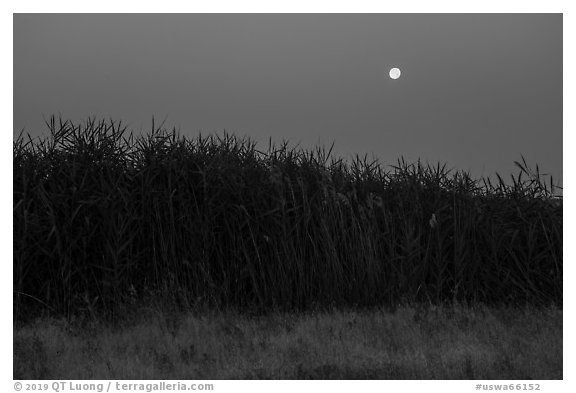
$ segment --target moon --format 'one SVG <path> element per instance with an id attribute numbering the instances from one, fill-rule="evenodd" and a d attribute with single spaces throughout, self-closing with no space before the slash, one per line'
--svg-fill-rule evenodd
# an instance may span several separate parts
<path id="1" fill-rule="evenodd" d="M 397 79 L 401 76 L 401 72 L 399 68 L 391 68 L 389 72 L 389 75 L 391 79 Z"/>

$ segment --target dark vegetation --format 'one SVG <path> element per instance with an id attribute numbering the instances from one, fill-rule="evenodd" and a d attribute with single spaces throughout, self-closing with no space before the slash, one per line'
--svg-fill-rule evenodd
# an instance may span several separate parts
<path id="1" fill-rule="evenodd" d="M 511 184 L 471 179 L 468 173 L 447 171 L 445 165 L 408 164 L 402 159 L 388 170 L 377 162 L 358 157 L 350 163 L 333 157 L 324 148 L 308 151 L 270 143 L 267 152 L 258 151 L 255 142 L 230 135 L 200 137 L 190 140 L 153 124 L 151 134 L 136 137 L 119 123 L 91 120 L 79 125 L 53 118 L 47 122 L 51 136 L 37 141 L 19 135 L 13 147 L 14 311 L 16 320 L 48 312 L 67 317 L 86 310 L 108 316 L 137 299 L 154 298 L 181 308 L 204 306 L 214 309 L 233 309 L 259 312 L 294 311 L 331 307 L 394 307 L 399 304 L 459 302 L 463 304 L 562 306 L 562 204 L 552 197 L 555 187 L 543 181 L 538 169 L 534 173 L 523 159 Z"/>

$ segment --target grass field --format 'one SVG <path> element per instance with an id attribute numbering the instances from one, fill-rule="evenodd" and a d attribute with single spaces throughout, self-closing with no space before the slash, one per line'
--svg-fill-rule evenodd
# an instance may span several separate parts
<path id="1" fill-rule="evenodd" d="M 498 309 L 482 307 L 464 308 L 457 306 L 440 307 L 400 307 L 394 312 L 376 310 L 286 314 L 279 313 L 257 317 L 224 312 L 203 314 L 170 314 L 152 309 L 143 309 L 124 323 L 104 324 L 94 321 L 81 324 L 62 320 L 46 319 L 14 329 L 14 379 L 330 379 L 562 379 L 562 311 L 556 308 L 534 309 L 502 308 Z"/>
<path id="2" fill-rule="evenodd" d="M 15 376 L 35 375 L 53 378 L 139 377 L 178 378 L 207 375 L 214 378 L 562 378 L 562 202 L 555 198 L 556 186 L 522 160 L 516 163 L 520 172 L 508 181 L 473 180 L 466 172 L 446 170 L 446 165 L 398 162 L 388 167 L 359 156 L 350 163 L 331 156 L 331 149 L 301 150 L 271 143 L 264 152 L 252 141 L 226 134 L 188 139 L 153 124 L 150 134 L 135 137 L 118 123 L 90 119 L 82 125 L 53 118 L 47 123 L 51 135 L 39 141 L 19 136 L 14 142 L 13 163 Z M 172 310 L 185 328 L 166 331 L 162 322 L 145 322 L 118 330 L 117 321 L 136 304 L 145 309 L 153 303 Z M 67 325 L 78 318 L 93 320 L 78 331 Z M 227 351 L 217 343 L 219 339 L 232 344 Z M 405 304 L 392 315 L 374 309 L 394 310 Z M 172 316 L 162 315 L 156 321 L 172 320 Z"/>

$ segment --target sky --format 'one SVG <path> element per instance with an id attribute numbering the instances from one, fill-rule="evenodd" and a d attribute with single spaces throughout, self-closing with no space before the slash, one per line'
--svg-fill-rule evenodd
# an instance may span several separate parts
<path id="1" fill-rule="evenodd" d="M 225 131 L 261 142 L 287 140 L 304 148 L 334 144 L 334 155 L 348 158 L 357 154 L 378 158 L 383 164 L 395 164 L 398 158 L 446 163 L 448 168 L 468 170 L 475 176 L 518 174 L 514 162 L 524 156 L 529 165 L 554 176 L 555 182 L 562 185 L 562 95 L 563 91 L 562 14 L 14 14 L 14 138 L 23 130 L 35 136 L 48 132 L 43 120 L 53 114 L 79 122 L 91 116 L 121 120 L 137 133 L 150 131 L 152 116 L 190 136 Z M 403 72 L 398 80 L 389 79 L 388 72 L 394 66 Z"/>

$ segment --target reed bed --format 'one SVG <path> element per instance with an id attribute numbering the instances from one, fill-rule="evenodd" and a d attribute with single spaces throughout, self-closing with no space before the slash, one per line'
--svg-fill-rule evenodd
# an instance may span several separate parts
<path id="1" fill-rule="evenodd" d="M 445 165 L 399 162 L 389 167 L 358 156 L 350 162 L 331 157 L 331 149 L 304 150 L 270 142 L 266 151 L 260 151 L 254 141 L 228 134 L 186 138 L 155 123 L 147 135 L 136 136 L 119 122 L 91 119 L 79 124 L 52 117 L 47 123 L 51 135 L 39 141 L 20 135 L 13 145 L 14 314 L 17 319 L 46 312 L 69 316 L 86 310 L 111 315 L 121 307 L 148 296 L 182 307 L 202 306 L 258 311 L 298 311 L 318 307 L 372 307 L 425 302 L 433 304 L 451 302 L 517 305 L 562 305 L 562 203 L 553 197 L 555 188 L 551 178 L 548 185 L 538 170 L 532 171 L 523 159 L 516 163 L 520 172 L 507 184 L 499 175 L 497 184 L 487 179 L 473 180 L 467 172 L 447 170 Z"/>

